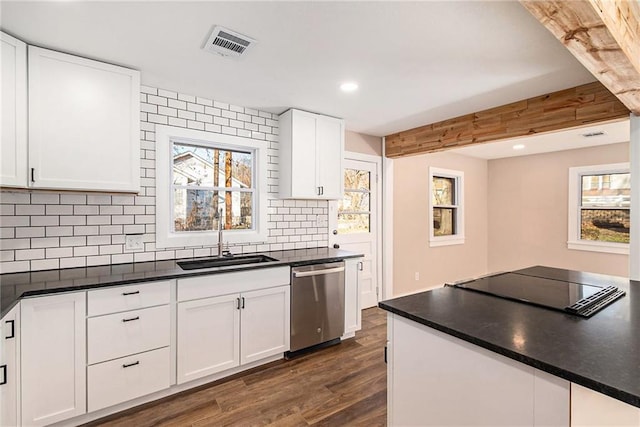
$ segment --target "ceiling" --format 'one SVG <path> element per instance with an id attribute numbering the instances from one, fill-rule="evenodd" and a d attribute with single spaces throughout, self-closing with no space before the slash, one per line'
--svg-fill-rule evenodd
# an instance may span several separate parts
<path id="1" fill-rule="evenodd" d="M 630 141 L 630 127 L 629 120 L 619 121 L 563 130 L 550 133 L 540 134 L 519 138 L 507 139 L 492 143 L 473 145 L 453 150 L 452 152 L 473 157 L 485 159 L 495 159 L 545 153 L 563 150 L 568 150 Z M 588 137 L 582 135 L 596 132 L 603 132 L 605 134 Z M 513 149 L 517 145 L 524 146 L 518 149 Z"/>
<path id="2" fill-rule="evenodd" d="M 515 1 L 371 2 L 282 2 L 144 1 L 140 2 L 32 1 L 15 2 L 3 0 L 1 4 L 1 29 L 29 43 L 139 69 L 143 84 L 277 113 L 292 107 L 344 118 L 348 130 L 380 136 L 585 83 L 595 80 L 545 28 Z M 201 50 L 214 24 L 221 25 L 258 40 L 258 44 L 240 60 L 224 58 Z M 360 88 L 349 94 L 339 91 L 339 84 L 348 80 L 358 81 Z"/>

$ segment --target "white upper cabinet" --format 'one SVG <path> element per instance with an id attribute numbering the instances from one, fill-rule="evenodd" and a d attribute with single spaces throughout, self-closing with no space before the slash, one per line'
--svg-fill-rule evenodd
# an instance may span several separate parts
<path id="1" fill-rule="evenodd" d="M 0 33 L 1 41 L 1 84 L 0 88 L 1 96 L 1 120 L 0 124 L 1 130 L 0 169 L 0 186 L 15 187 L 27 187 L 27 181 L 27 47 L 25 43 L 4 33 Z"/>
<path id="2" fill-rule="evenodd" d="M 292 109 L 280 115 L 280 196 L 284 198 L 315 199 L 342 199 L 342 164 L 344 141 L 344 121 L 339 119 Z"/>
<path id="3" fill-rule="evenodd" d="M 140 76 L 138 71 L 41 48 L 28 46 L 29 132 L 29 185 L 34 188 L 100 191 L 139 192 L 140 161 L 139 142 L 139 128 Z"/>

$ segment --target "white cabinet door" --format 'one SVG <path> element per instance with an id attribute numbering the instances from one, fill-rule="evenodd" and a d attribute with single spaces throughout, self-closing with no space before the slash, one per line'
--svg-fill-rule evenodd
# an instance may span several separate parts
<path id="1" fill-rule="evenodd" d="M 0 31 L 1 41 L 1 81 L 0 85 L 1 99 L 0 125 L 1 131 L 0 170 L 0 186 L 27 187 L 27 48 L 25 43 Z"/>
<path id="2" fill-rule="evenodd" d="M 241 338 L 240 343 L 241 357 L 240 364 L 246 364 L 274 355 L 283 353 L 289 350 L 290 330 L 290 286 L 281 286 L 273 288 L 248 292 L 241 295 Z"/>
<path id="3" fill-rule="evenodd" d="M 178 303 L 177 316 L 177 383 L 180 384 L 225 370 L 239 365 L 240 305 L 240 294 L 235 294 Z"/>
<path id="4" fill-rule="evenodd" d="M 282 114 L 279 119 L 280 123 L 280 194 L 283 198 L 316 199 L 342 199 L 342 164 L 344 140 L 344 122 L 338 119 L 293 109 Z"/>
<path id="5" fill-rule="evenodd" d="M 571 383 L 571 427 L 590 427 L 594 426 L 603 427 L 623 427 L 632 426 L 636 427 L 640 425 L 640 409 L 636 407 L 576 384 Z"/>
<path id="6" fill-rule="evenodd" d="M 29 298 L 21 301 L 21 382 L 22 424 L 32 426 L 46 425 L 86 413 L 86 328 L 85 317 L 86 313 L 85 292 L 77 292 L 58 295 Z"/>
<path id="7" fill-rule="evenodd" d="M 317 116 L 316 125 L 316 145 L 318 176 L 318 184 L 321 189 L 320 199 L 342 199 L 343 179 L 343 172 L 342 167 L 344 139 L 344 121 L 329 117 Z"/>
<path id="8" fill-rule="evenodd" d="M 361 312 L 359 278 L 359 266 L 362 261 L 362 258 L 345 259 L 345 329 L 344 336 L 345 338 L 353 336 L 355 332 L 361 329 Z"/>
<path id="9" fill-rule="evenodd" d="M 139 142 L 139 103 L 140 95 L 139 72 L 125 68 L 36 47 L 28 46 L 29 69 L 28 74 L 29 108 L 29 150 L 30 184 L 33 188 L 139 192 L 140 161 Z"/>
<path id="10" fill-rule="evenodd" d="M 18 383 L 20 378 L 19 370 L 20 368 L 19 358 L 20 320 L 20 306 L 17 305 L 3 317 L 0 329 L 1 333 L 0 340 L 0 375 L 0 426 L 14 426 L 19 425 L 19 392 L 20 388 Z"/>

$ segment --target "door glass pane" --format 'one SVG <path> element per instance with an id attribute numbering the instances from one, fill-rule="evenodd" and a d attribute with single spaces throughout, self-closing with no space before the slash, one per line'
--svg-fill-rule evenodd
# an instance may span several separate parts
<path id="1" fill-rule="evenodd" d="M 433 205 L 449 205 L 447 206 L 455 205 L 455 196 L 454 192 L 455 186 L 455 178 L 451 178 L 439 177 L 433 176 L 433 188 L 432 201 Z"/>
<path id="2" fill-rule="evenodd" d="M 338 234 L 363 233 L 368 233 L 370 230 L 370 214 L 360 214 L 351 213 L 347 214 L 338 214 Z"/>
<path id="3" fill-rule="evenodd" d="M 343 199 L 338 202 L 338 234 L 359 233 L 366 233 L 370 232 L 370 185 L 371 173 L 366 170 L 361 170 L 344 168 L 344 188 Z"/>
<path id="4" fill-rule="evenodd" d="M 630 207 L 630 190 L 631 182 L 629 173 L 618 173 L 620 174 L 586 175 L 582 175 L 581 202 L 583 207 Z"/>
<path id="5" fill-rule="evenodd" d="M 442 236 L 453 235 L 456 233 L 455 216 L 455 208 L 433 208 L 433 220 L 434 236 Z"/>
<path id="6" fill-rule="evenodd" d="M 369 171 L 350 169 L 344 169 L 344 183 L 345 189 L 360 190 L 370 190 L 370 173 Z"/>
<path id="7" fill-rule="evenodd" d="M 597 241 L 621 243 L 629 243 L 630 229 L 630 211 L 627 209 L 583 209 L 581 212 L 581 239 Z"/>
<path id="8" fill-rule="evenodd" d="M 343 199 L 339 201 L 338 210 L 339 213 L 348 212 L 370 212 L 370 194 L 361 192 L 353 192 L 345 190 L 344 194 Z"/>

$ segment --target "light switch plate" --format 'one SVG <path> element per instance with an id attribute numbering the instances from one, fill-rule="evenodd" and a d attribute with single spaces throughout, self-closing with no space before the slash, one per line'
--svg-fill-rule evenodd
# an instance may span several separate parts
<path id="1" fill-rule="evenodd" d="M 125 235 L 125 250 L 130 251 L 140 251 L 144 249 L 143 236 L 142 234 L 135 234 L 131 235 Z"/>

